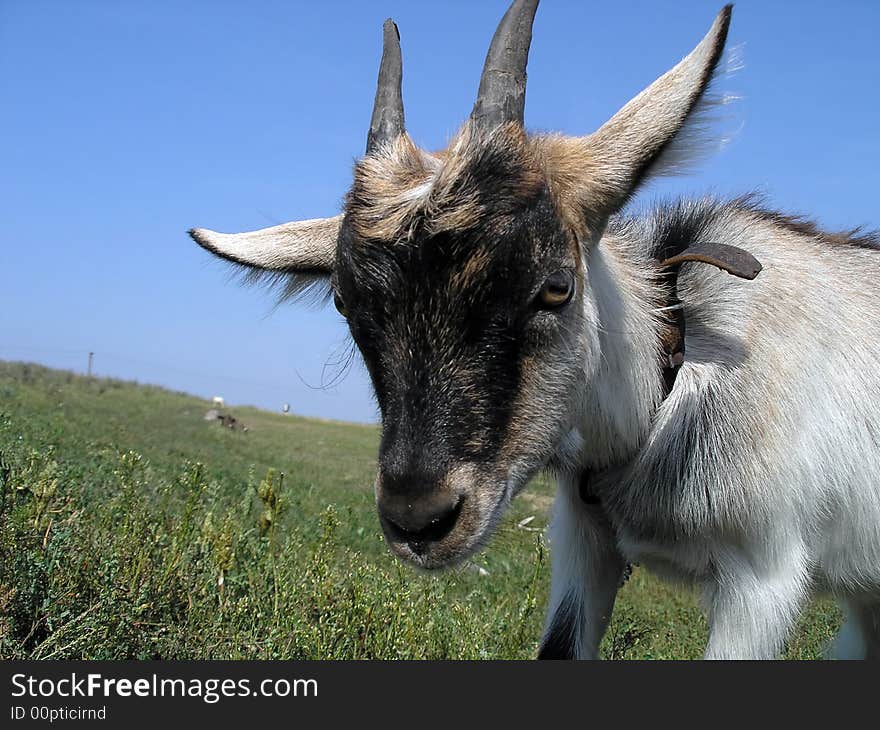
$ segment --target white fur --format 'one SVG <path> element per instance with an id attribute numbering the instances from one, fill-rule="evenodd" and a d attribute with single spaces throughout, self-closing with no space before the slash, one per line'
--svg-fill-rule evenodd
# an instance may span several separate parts
<path id="1" fill-rule="evenodd" d="M 577 481 L 571 478 L 562 478 L 560 482 L 556 499 L 550 540 L 553 580 L 549 605 L 547 631 L 551 629 L 551 623 L 566 600 L 570 601 L 576 612 L 575 635 L 571 637 L 575 655 L 581 658 L 599 658 L 599 644 L 610 619 L 617 591 L 625 564 L 615 545 L 611 526 L 600 512 L 583 504 L 578 495 Z"/>
<path id="2" fill-rule="evenodd" d="M 769 658 L 779 655 L 804 603 L 814 590 L 830 591 L 847 603 L 848 625 L 836 650 L 846 656 L 880 656 L 880 312 L 876 307 L 880 274 L 880 251 L 829 243 L 774 223 L 743 205 L 714 207 L 701 238 L 741 246 L 755 255 L 765 268 L 754 282 L 745 282 L 705 265 L 689 264 L 680 272 L 679 289 L 687 320 L 686 359 L 671 395 L 658 402 L 659 371 L 656 365 L 657 339 L 645 293 L 651 287 L 652 266 L 642 258 L 656 233 L 656 217 L 614 227 L 589 255 L 591 300 L 588 315 L 598 325 L 600 367 L 590 370 L 584 387 L 579 428 L 585 439 L 580 468 L 600 469 L 594 485 L 613 530 L 596 529 L 596 517 L 572 496 L 572 476 L 561 479 L 552 542 L 554 551 L 551 614 L 563 594 L 581 594 L 583 623 L 577 646 L 580 657 L 593 657 L 607 618 L 590 607 L 614 602 L 603 566 L 611 553 L 702 589 L 711 626 L 706 658 Z"/>

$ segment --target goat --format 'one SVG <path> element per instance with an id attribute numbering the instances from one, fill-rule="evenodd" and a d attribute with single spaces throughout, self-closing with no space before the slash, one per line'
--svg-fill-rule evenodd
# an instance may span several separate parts
<path id="1" fill-rule="evenodd" d="M 221 409 L 225 407 L 225 401 L 223 397 L 217 396 L 212 397 L 212 405 L 217 408 Z"/>
<path id="2" fill-rule="evenodd" d="M 678 201 L 633 218 L 620 212 L 647 178 L 668 171 L 689 154 L 688 136 L 712 99 L 707 89 L 718 72 L 733 8 L 726 5 L 696 48 L 593 133 L 583 137 L 525 133 L 523 122 L 527 60 L 537 0 L 514 0 L 492 38 L 472 114 L 442 153 L 419 150 L 405 131 L 401 90 L 402 62 L 397 26 L 386 20 L 378 85 L 365 155 L 357 163 L 342 214 L 239 234 L 191 230 L 195 242 L 226 260 L 285 279 L 290 293 L 323 283 L 346 321 L 371 377 L 383 423 L 375 491 L 380 523 L 392 553 L 426 570 L 462 562 L 486 542 L 510 501 L 544 467 L 559 475 L 551 532 L 552 588 L 540 658 L 596 658 L 623 577 L 630 562 L 701 589 L 710 625 L 706 658 L 769 658 L 777 656 L 811 591 L 828 590 L 843 600 L 848 617 L 837 649 L 849 656 L 880 657 L 880 317 L 877 313 L 880 238 L 826 233 L 808 223 L 773 212 L 756 199 Z"/>

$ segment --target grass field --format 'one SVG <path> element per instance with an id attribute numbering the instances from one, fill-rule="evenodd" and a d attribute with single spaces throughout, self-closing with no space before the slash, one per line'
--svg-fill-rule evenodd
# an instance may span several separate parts
<path id="1" fill-rule="evenodd" d="M 532 658 L 536 653 L 550 578 L 544 534 L 553 490 L 547 479 L 538 479 L 516 503 L 489 548 L 466 567 L 438 575 L 420 575 L 391 558 L 380 536 L 371 490 L 378 439 L 378 428 L 277 415 L 249 408 L 232 409 L 249 431 L 233 431 L 203 419 L 208 403 L 188 395 L 122 381 L 86 378 L 33 365 L 0 362 L 0 657 L 54 659 L 193 658 Z M 701 653 L 707 629 L 692 593 L 662 584 L 638 568 L 621 592 L 603 649 L 605 658 L 697 658 Z M 824 600 L 811 605 L 788 649 L 789 658 L 817 658 L 841 620 L 833 603 Z M 516 524 L 530 515 L 533 519 L 526 530 Z"/>

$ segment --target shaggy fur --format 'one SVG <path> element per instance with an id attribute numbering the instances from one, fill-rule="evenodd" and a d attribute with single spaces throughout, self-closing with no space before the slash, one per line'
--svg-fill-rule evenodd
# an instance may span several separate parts
<path id="1" fill-rule="evenodd" d="M 848 622 L 836 647 L 843 656 L 880 656 L 880 334 L 880 244 L 873 234 L 826 234 L 805 220 L 769 211 L 757 199 L 682 201 L 626 218 L 616 214 L 649 175 L 676 169 L 691 157 L 682 142 L 703 122 L 731 18 L 727 6 L 692 53 L 629 103 L 595 133 L 581 138 L 526 134 L 518 117 L 492 125 L 471 118 L 444 152 L 431 154 L 417 148 L 403 129 L 399 61 L 396 28 L 386 24 L 387 94 L 376 94 L 395 115 L 378 126 L 365 157 L 357 163 L 343 216 L 230 237 L 199 229 L 193 237 L 212 252 L 260 272 L 290 274 L 293 289 L 316 275 L 329 282 L 372 378 L 383 421 L 376 491 L 380 521 L 392 551 L 424 569 L 441 568 L 465 559 L 485 543 L 512 498 L 544 466 L 560 475 L 551 537 L 554 574 L 542 657 L 596 657 L 627 562 L 637 562 L 672 580 L 695 584 L 702 592 L 710 623 L 709 658 L 768 658 L 778 655 L 810 591 L 831 591 L 846 604 Z M 709 241 L 738 246 L 757 257 L 764 269 L 755 281 L 744 281 L 702 264 L 682 264 L 676 287 L 686 322 L 685 360 L 668 395 L 659 362 L 670 284 L 657 262 L 691 243 Z M 516 0 L 507 17 L 531 20 L 535 0 Z M 590 500 L 578 496 L 585 481 Z"/>
<path id="2" fill-rule="evenodd" d="M 592 437 L 583 439 L 582 463 L 598 467 L 592 488 L 601 498 L 602 513 L 614 527 L 603 544 L 587 510 L 574 504 L 575 478 L 562 478 L 554 545 L 573 557 L 555 556 L 554 599 L 562 605 L 572 584 L 581 585 L 591 601 L 610 602 L 617 586 L 610 578 L 592 575 L 583 565 L 590 553 L 605 565 L 609 550 L 670 578 L 700 585 L 711 621 L 710 657 L 771 657 L 777 655 L 810 590 L 830 590 L 860 608 L 847 613 L 863 643 L 850 643 L 849 651 L 862 656 L 879 650 L 873 620 L 880 605 L 880 490 L 876 478 L 880 464 L 880 388 L 874 375 L 880 366 L 880 316 L 872 305 L 880 264 L 875 235 L 846 239 L 765 210 L 753 197 L 724 203 L 716 200 L 683 201 L 656 209 L 643 216 L 614 221 L 594 254 L 626 267 L 650 287 L 651 266 L 631 264 L 638 255 L 656 256 L 668 241 L 713 240 L 740 246 L 758 257 L 765 269 L 755 282 L 744 282 L 708 267 L 691 265 L 680 273 L 679 290 L 688 323 L 687 358 L 672 392 L 645 423 L 633 419 L 621 428 L 617 412 L 651 399 L 657 385 L 632 376 L 627 359 L 613 364 L 587 390 L 612 390 L 619 400 L 608 413 L 589 408 L 583 417 Z M 654 335 L 620 311 L 608 313 L 615 329 L 646 352 L 654 352 Z M 595 619 L 588 614 L 577 643 L 582 656 L 596 655 Z M 607 446 L 620 440 L 640 445 L 616 465 L 608 466 Z M 613 351 L 617 334 L 607 332 L 603 344 Z"/>

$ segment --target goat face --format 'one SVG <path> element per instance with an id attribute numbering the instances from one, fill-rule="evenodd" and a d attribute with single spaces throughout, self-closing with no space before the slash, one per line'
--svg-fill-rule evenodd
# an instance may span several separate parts
<path id="1" fill-rule="evenodd" d="M 680 131 L 695 115 L 723 50 L 731 9 L 725 8 L 696 50 L 587 137 L 528 136 L 523 129 L 526 62 L 537 0 L 514 0 L 492 40 L 473 113 L 446 151 L 434 155 L 418 149 L 406 133 L 400 89 L 402 69 L 397 26 L 387 20 L 379 82 L 365 157 L 358 162 L 342 216 L 292 223 L 241 235 L 192 230 L 195 241 L 219 256 L 259 271 L 290 276 L 293 289 L 317 277 L 329 283 L 371 375 L 384 423 L 375 493 L 383 528 L 393 551 L 425 568 L 437 568 L 465 558 L 485 540 L 509 500 L 541 466 L 554 458 L 578 408 L 578 398 L 598 362 L 598 314 L 588 272 L 589 252 L 597 245 L 608 217 L 622 206 L 649 172 L 655 172 Z"/>
<path id="2" fill-rule="evenodd" d="M 453 146 L 456 156 L 442 163 L 419 152 L 404 135 L 383 153 L 358 164 L 338 240 L 332 284 L 338 308 L 343 312 L 370 373 L 382 415 L 383 427 L 376 492 L 382 527 L 394 552 L 430 569 L 465 557 L 483 541 L 512 494 L 550 457 L 572 410 L 572 399 L 585 362 L 582 259 L 574 233 L 562 221 L 529 142 L 519 127 L 508 127 L 483 137 L 466 128 Z M 403 181 L 410 174 L 411 189 L 387 181 Z"/>

